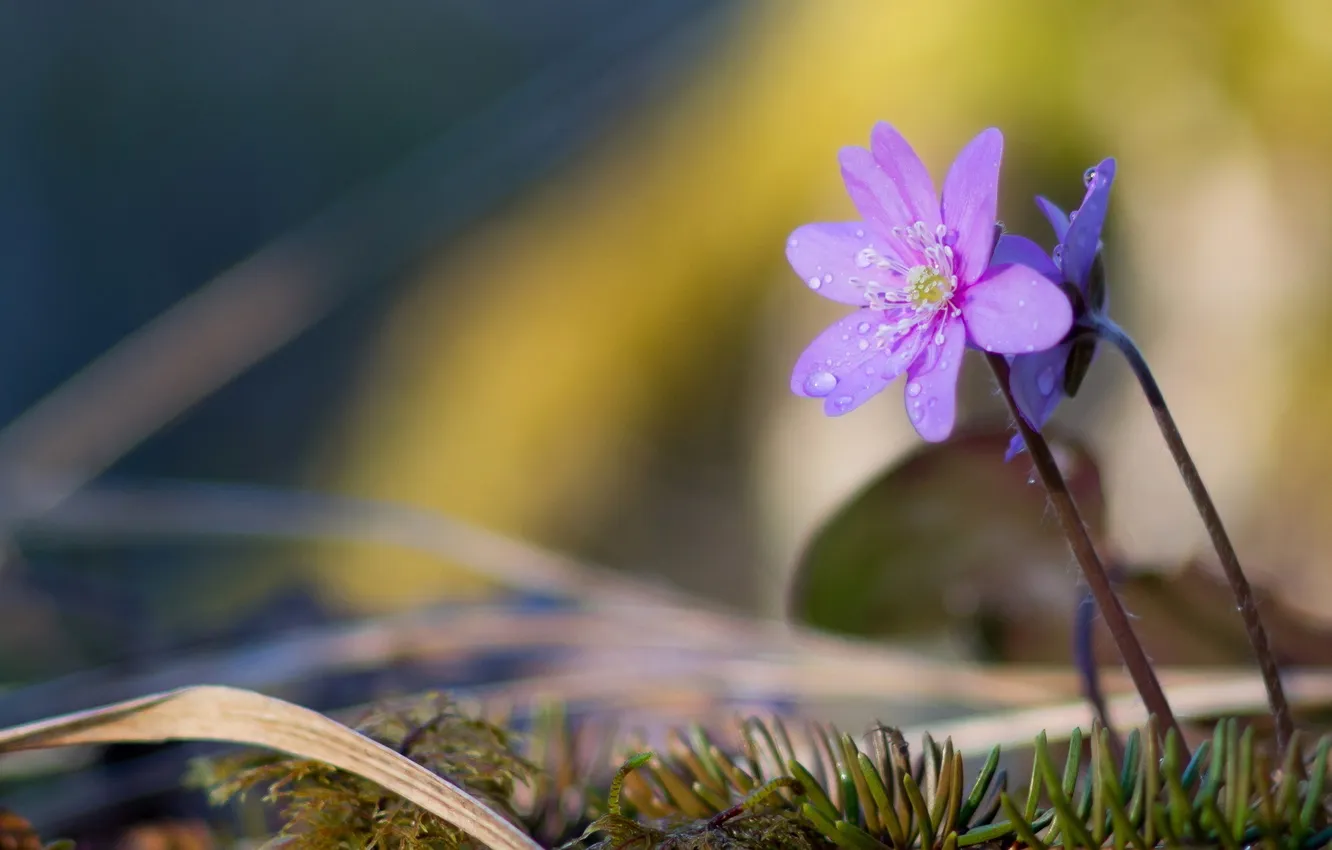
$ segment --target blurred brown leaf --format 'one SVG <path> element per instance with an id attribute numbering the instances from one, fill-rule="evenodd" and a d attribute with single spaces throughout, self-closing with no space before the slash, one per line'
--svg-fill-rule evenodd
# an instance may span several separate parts
<path id="1" fill-rule="evenodd" d="M 928 636 L 963 627 L 978 637 L 976 630 L 991 619 L 1045 612 L 1066 627 L 1077 592 L 1067 544 L 1048 508 L 1046 492 L 1033 481 L 1030 462 L 1025 454 L 1006 464 L 1003 457 L 1011 435 L 1005 428 L 960 432 L 942 444 L 924 445 L 874 480 L 819 528 L 800 559 L 789 606 L 794 618 L 826 630 L 863 636 Z M 1100 479 L 1094 459 L 1084 446 L 1051 433 L 1051 443 L 1094 537 L 1102 530 L 1104 514 Z"/>
<path id="2" fill-rule="evenodd" d="M 1231 592 L 1221 576 L 1195 560 L 1172 572 L 1132 570 L 1119 585 L 1121 599 L 1135 618 L 1134 627 L 1155 662 L 1162 666 L 1249 665 L 1254 658 Z M 1308 667 L 1332 665 L 1332 631 L 1282 603 L 1271 592 L 1255 585 L 1254 589 L 1273 650 L 1280 664 Z M 1002 659 L 1026 663 L 1066 663 L 1069 618 L 1014 618 L 1004 621 L 995 632 Z M 1097 618 L 1094 637 L 1097 660 L 1104 665 L 1117 665 L 1120 661 L 1102 620 Z"/>

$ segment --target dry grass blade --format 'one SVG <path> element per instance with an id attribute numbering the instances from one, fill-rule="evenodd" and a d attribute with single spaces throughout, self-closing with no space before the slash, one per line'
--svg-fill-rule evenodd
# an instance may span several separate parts
<path id="1" fill-rule="evenodd" d="M 539 850 L 539 846 L 519 829 L 468 794 L 400 754 L 316 712 L 250 691 L 214 686 L 198 686 L 155 695 L 0 730 L 0 753 L 82 744 L 184 740 L 223 741 L 263 747 L 322 762 L 370 780 L 416 804 L 497 850 Z"/>

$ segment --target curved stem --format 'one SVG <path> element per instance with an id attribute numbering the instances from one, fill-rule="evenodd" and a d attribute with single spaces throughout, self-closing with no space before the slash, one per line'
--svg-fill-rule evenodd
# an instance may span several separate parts
<path id="1" fill-rule="evenodd" d="M 1074 619 L 1074 663 L 1079 672 L 1084 696 L 1090 704 L 1097 719 L 1107 732 L 1111 749 L 1117 759 L 1123 756 L 1123 745 L 1112 723 L 1101 682 L 1095 655 L 1095 621 L 1097 610 L 1094 596 L 1089 591 L 1079 600 Z"/>
<path id="2" fill-rule="evenodd" d="M 1273 717 L 1279 751 L 1283 752 L 1294 731 L 1293 720 L 1280 678 L 1279 670 L 1257 607 L 1256 600 L 1217 510 L 1185 445 L 1157 383 L 1141 351 L 1123 329 L 1106 317 L 1097 316 L 1094 326 L 1098 336 L 1116 347 L 1128 363 L 1139 383 L 1186 487 L 1202 519 L 1233 593 L 1250 642 L 1256 655 Z"/>
<path id="3" fill-rule="evenodd" d="M 1032 429 L 1020 412 L 1010 387 L 1008 363 L 1001 355 L 986 354 L 987 360 L 1050 498 L 1061 527 L 1082 570 L 1085 579 L 1148 712 L 1156 715 L 1163 731 L 1174 727 L 1182 744 L 1185 739 L 1152 666 L 1134 632 L 1126 612 L 1114 591 L 1107 573 L 1096 551 L 1075 503 L 1048 445 L 1040 433 Z"/>

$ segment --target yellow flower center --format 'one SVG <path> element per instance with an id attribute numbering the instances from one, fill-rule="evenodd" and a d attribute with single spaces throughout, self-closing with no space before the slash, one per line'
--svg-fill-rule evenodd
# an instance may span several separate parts
<path id="1" fill-rule="evenodd" d="M 942 274 L 938 269 L 924 265 L 916 265 L 909 270 L 905 294 L 914 308 L 919 311 L 924 308 L 936 308 L 952 297 L 955 286 L 953 277 Z"/>

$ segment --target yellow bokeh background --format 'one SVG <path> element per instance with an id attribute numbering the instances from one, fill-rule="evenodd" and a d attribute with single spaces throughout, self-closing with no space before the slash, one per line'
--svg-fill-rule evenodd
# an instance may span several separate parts
<path id="1" fill-rule="evenodd" d="M 1109 236 L 1113 311 L 1146 348 L 1195 454 L 1252 567 L 1305 601 L 1332 596 L 1319 562 L 1332 552 L 1332 531 L 1325 530 L 1332 467 L 1328 271 L 1332 251 L 1332 5 L 1316 0 L 1190 2 L 1025 0 L 910 3 L 841 1 L 746 3 L 728 35 L 685 73 L 668 81 L 576 161 L 434 255 L 383 327 L 340 428 L 316 461 L 336 464 L 344 491 L 433 509 L 540 542 L 565 545 L 594 529 L 611 529 L 663 444 L 663 431 L 704 415 L 741 435 L 731 461 L 747 483 L 729 509 L 757 553 L 744 599 L 773 612 L 796 546 L 818 517 L 914 440 L 893 389 L 851 417 L 832 421 L 786 391 L 788 368 L 811 335 L 840 311 L 806 292 L 783 262 L 783 239 L 798 224 L 851 216 L 835 162 L 839 146 L 866 143 L 874 121 L 889 120 L 908 137 L 939 179 L 955 151 L 982 127 L 999 126 L 1007 137 L 1000 212 L 1009 226 L 1051 243 L 1030 196 L 1076 202 L 1082 169 L 1106 155 L 1120 159 Z M 1085 433 L 1103 456 L 1117 547 L 1137 561 L 1167 563 L 1203 549 L 1201 532 L 1143 405 L 1113 358 L 1101 357 L 1085 392 L 1059 416 Z M 401 552 L 323 549 L 313 566 L 343 596 L 371 608 L 485 591 L 471 574 Z M 964 414 L 991 415 L 999 409 L 973 363 Z M 722 556 L 694 572 L 728 569 Z"/>

